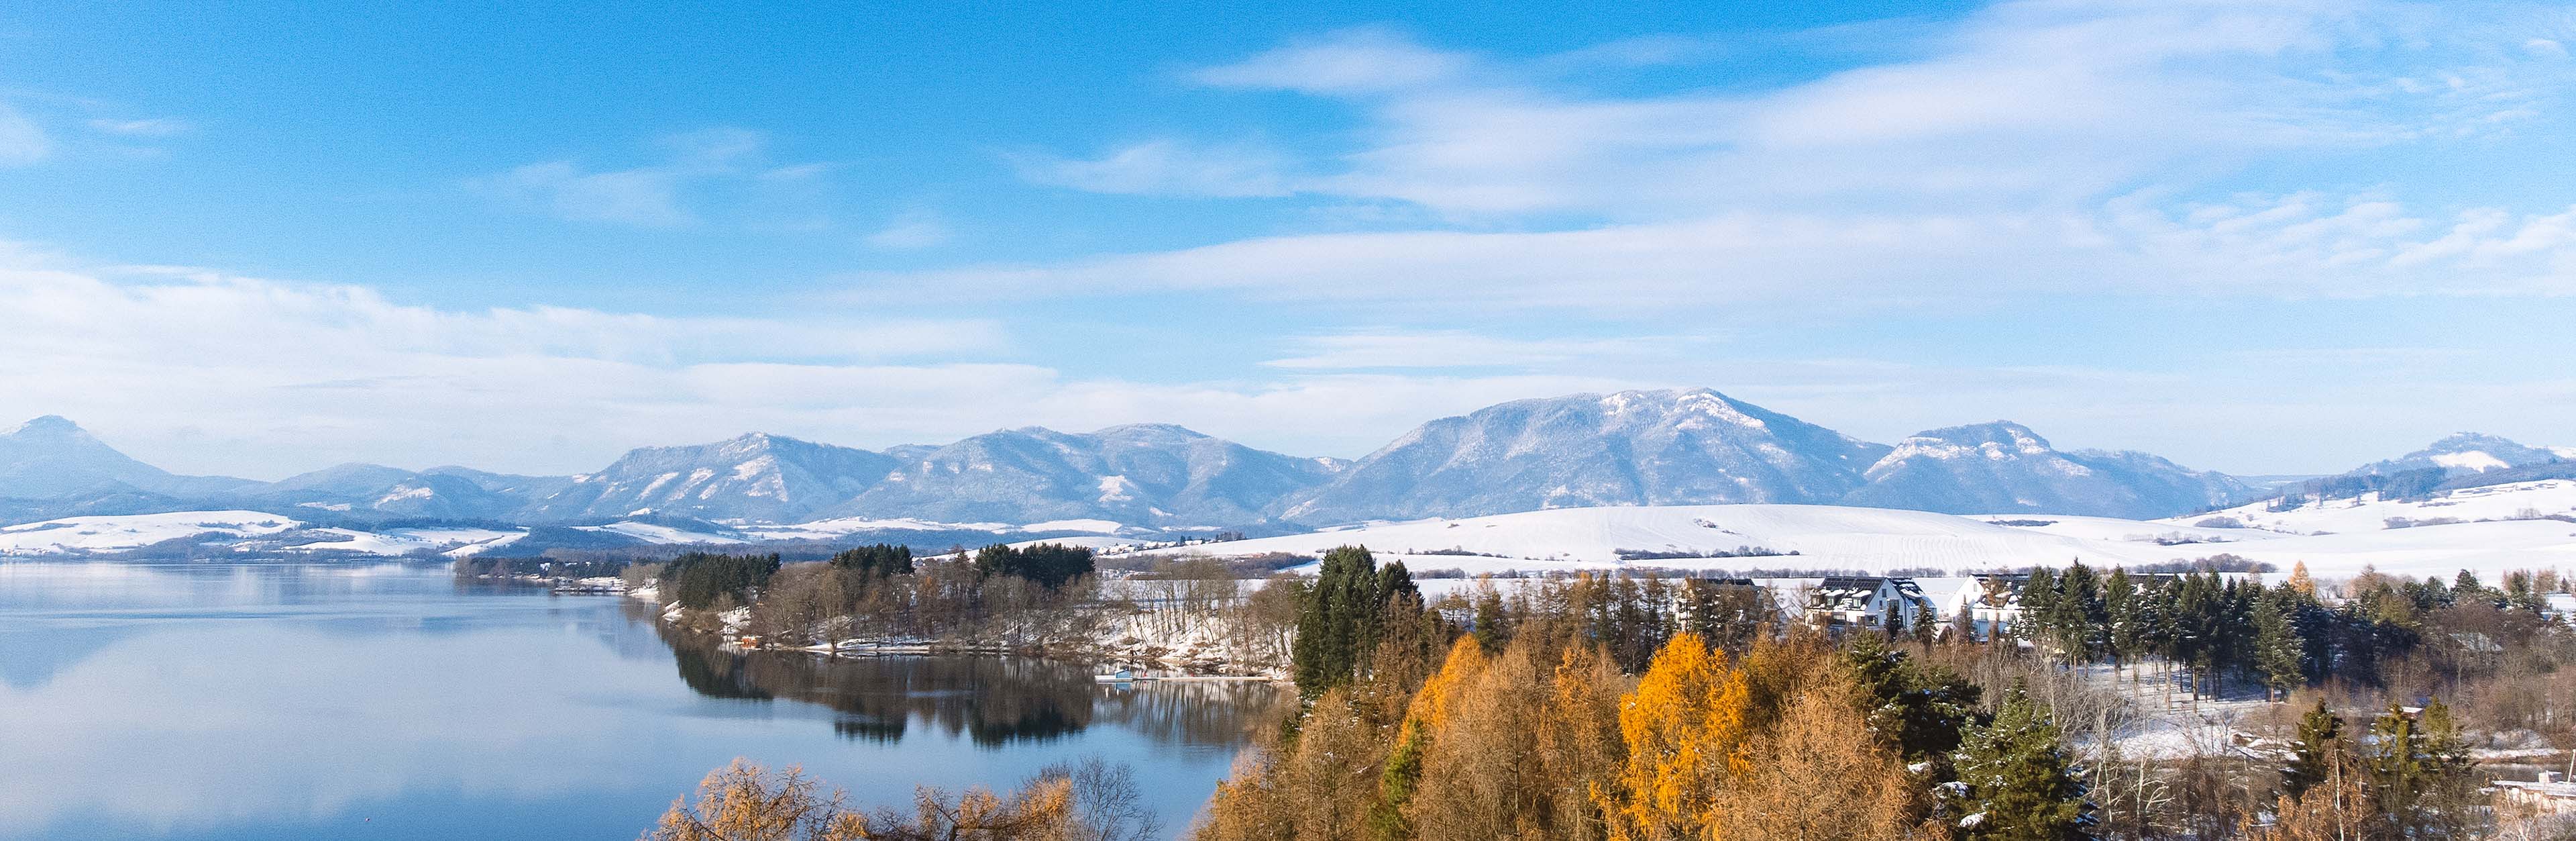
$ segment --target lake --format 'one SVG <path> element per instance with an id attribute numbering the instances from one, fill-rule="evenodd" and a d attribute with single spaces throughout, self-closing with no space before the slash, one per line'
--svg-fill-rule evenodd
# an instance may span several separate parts
<path id="1" fill-rule="evenodd" d="M 1132 766 L 1171 834 L 1184 828 L 1281 693 L 1263 684 L 1095 685 L 1089 667 L 1017 658 L 938 657 L 855 659 L 782 652 L 733 653 L 659 627 L 647 606 L 618 596 L 553 596 L 538 588 L 459 583 L 442 567 L 399 565 L 0 563 L 0 838 L 338 839 L 487 838 L 633 839 L 711 770 L 739 756 L 772 767 L 797 765 L 863 804 L 908 805 L 914 785 L 1012 787 L 1045 765 L 1095 756 Z"/>

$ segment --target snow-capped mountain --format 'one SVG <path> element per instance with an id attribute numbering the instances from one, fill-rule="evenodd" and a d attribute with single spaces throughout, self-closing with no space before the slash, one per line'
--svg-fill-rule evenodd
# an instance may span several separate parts
<path id="1" fill-rule="evenodd" d="M 1925 431 L 1907 438 L 1863 474 L 1867 484 L 1844 497 L 1842 504 L 1956 513 L 2044 513 L 2146 518 L 2224 506 L 2256 495 L 2256 490 L 2224 474 L 2190 470 L 2158 457 L 2139 452 L 2059 451 L 2029 428 L 2006 420 Z"/>
<path id="2" fill-rule="evenodd" d="M 1945 512 L 2170 517 L 2253 500 L 2268 493 L 2224 474 L 2192 470 L 2143 452 L 2060 451 L 2026 427 L 2003 421 L 1925 431 L 1892 447 L 1861 440 L 1703 388 L 1576 395 L 1509 402 L 1426 423 L 1357 462 L 1272 453 L 1166 424 L 1136 424 L 1074 434 L 1033 427 L 982 434 L 944 445 L 904 445 L 876 452 L 756 433 L 710 444 L 636 449 L 599 471 L 577 476 L 520 476 L 453 467 L 416 470 L 352 463 L 272 482 L 173 475 L 125 456 L 60 417 L 37 418 L 0 438 L 0 525 L 76 517 L 226 510 L 262 511 L 336 528 L 431 527 L 590 529 L 682 519 L 721 531 L 724 540 L 840 540 L 870 531 L 920 533 L 1021 528 L 1092 534 L 1238 529 L 1267 533 L 1378 520 L 1463 517 L 1570 507 L 1780 503 L 1861 506 Z M 2576 451 L 2525 446 L 2493 436 L 2462 434 L 2412 454 L 2286 488 L 2311 497 L 2341 498 L 2364 492 L 2413 496 L 2467 486 L 2576 477 Z"/>
<path id="3" fill-rule="evenodd" d="M 1060 520 L 1101 519 L 1131 524 L 1183 527 L 1238 526 L 1262 521 L 1264 509 L 1285 496 L 1315 488 L 1346 466 L 1338 460 L 1295 457 L 1256 449 L 1168 424 L 1136 424 L 1077 434 L 1032 427 L 978 435 L 926 452 L 911 448 L 904 462 L 874 486 L 833 511 L 834 516 L 923 519 L 932 521 L 1029 523 Z"/>
<path id="4" fill-rule="evenodd" d="M 1593 394 L 1515 401 L 1427 423 L 1365 458 L 1316 493 L 1281 506 L 1282 519 L 1319 524 L 1376 519 L 1471 516 L 1562 507 L 1753 502 L 1803 502 L 1836 500 L 1860 484 L 1860 473 L 1889 450 L 1704 389 Z"/>
<path id="5" fill-rule="evenodd" d="M 291 477 L 246 491 L 244 497 L 264 503 L 342 513 L 369 512 L 390 517 L 465 520 L 494 520 L 511 518 L 528 500 L 522 495 L 490 489 L 465 476 L 434 472 L 417 472 L 379 465 L 351 463 Z"/>
<path id="6" fill-rule="evenodd" d="M 714 520 L 737 519 L 773 522 L 799 522 L 839 505 L 882 480 L 897 462 L 892 456 L 870 451 L 811 442 L 754 432 L 713 444 L 636 449 L 599 472 L 574 477 L 559 489 L 530 503 L 518 515 L 532 523 L 614 518 L 645 512 Z"/>
<path id="7" fill-rule="evenodd" d="M 2566 461 L 2576 461 L 2576 448 L 2560 447 L 2531 447 L 2502 437 L 2478 433 L 2462 432 L 2441 439 L 2422 449 L 2396 458 L 2365 465 L 2350 472 L 2356 475 L 2383 475 L 2428 468 L 2439 468 L 2451 476 Z"/>
<path id="8" fill-rule="evenodd" d="M 175 475 L 129 457 L 103 443 L 65 417 L 47 415 L 26 422 L 0 438 L 0 497 L 24 499 L 51 499 L 79 494 L 94 495 L 138 491 L 152 494 L 175 495 L 219 493 L 255 484 L 249 480 L 226 477 L 196 477 Z"/>

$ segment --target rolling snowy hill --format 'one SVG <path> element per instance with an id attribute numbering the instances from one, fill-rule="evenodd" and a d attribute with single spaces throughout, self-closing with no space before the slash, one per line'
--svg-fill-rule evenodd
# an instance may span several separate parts
<path id="1" fill-rule="evenodd" d="M 2576 460 L 2576 447 L 2532 447 L 2497 436 L 2464 432 L 2440 439 L 2423 449 L 2397 458 L 2368 464 L 2354 470 L 2353 474 L 2390 474 L 2414 469 L 2437 468 L 2452 476 L 2565 461 Z"/>
<path id="2" fill-rule="evenodd" d="M 2168 523 L 2234 521 L 2250 528 L 2300 535 L 2332 533 L 2368 532 L 2452 523 L 2562 517 L 2576 519 L 2576 479 L 2559 479 L 2461 488 L 2414 499 L 2401 498 L 2385 499 L 2377 492 L 2349 498 L 2284 500 L 2253 503 L 2201 515 L 2172 518 Z"/>
<path id="3" fill-rule="evenodd" d="M 1340 545 L 1363 545 L 1385 557 L 1401 559 L 1416 570 L 1457 569 L 1470 573 L 1541 572 L 1642 567 L 1727 570 L 1856 570 L 1875 573 L 1924 568 L 1958 572 L 2083 562 L 2132 567 L 2231 555 L 2288 569 L 2303 562 L 2318 576 L 2350 576 L 2369 566 L 2394 574 L 2447 576 L 2463 568 L 2494 576 L 2509 570 L 2576 566 L 2576 524 L 2550 520 L 2469 523 L 2344 535 L 2298 536 L 2260 529 L 2194 527 L 2187 524 L 2110 518 L 2007 515 L 1973 516 L 1834 506 L 1749 504 L 1704 506 L 1640 506 L 1550 510 L 1458 519 L 1434 519 L 1157 550 L 1157 554 L 1247 557 L 1275 552 L 1313 556 Z M 1732 554 L 1748 549 L 1762 554 L 1730 557 L 1672 557 L 1691 553 Z"/>

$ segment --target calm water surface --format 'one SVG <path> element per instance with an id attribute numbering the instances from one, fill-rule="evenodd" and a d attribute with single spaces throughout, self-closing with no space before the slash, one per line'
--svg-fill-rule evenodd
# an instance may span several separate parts
<path id="1" fill-rule="evenodd" d="M 1277 691 L 1244 684 L 1185 684 L 1126 690 L 1093 685 L 1088 667 L 1004 658 L 831 659 L 788 653 L 728 654 L 685 636 L 666 637 L 640 606 L 618 597 L 548 595 L 541 590 L 457 584 L 444 569 L 400 566 L 0 564 L 0 838 L 362 839 L 461 838 L 632 839 L 710 770 L 740 756 L 771 766 L 797 764 L 865 804 L 905 804 L 914 785 L 1010 787 L 1048 763 L 1094 756 L 1129 764 L 1174 833 L 1195 813 Z"/>

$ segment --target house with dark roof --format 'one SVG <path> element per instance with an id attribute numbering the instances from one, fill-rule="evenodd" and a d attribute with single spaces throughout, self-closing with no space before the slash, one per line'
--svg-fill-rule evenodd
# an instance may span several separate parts
<path id="1" fill-rule="evenodd" d="M 1809 620 L 1828 628 L 1885 628 L 1892 615 L 1899 627 L 1909 628 L 1923 615 L 1939 616 L 1937 610 L 1912 579 L 1868 576 L 1836 576 L 1825 578 L 1807 591 L 1806 610 Z"/>

